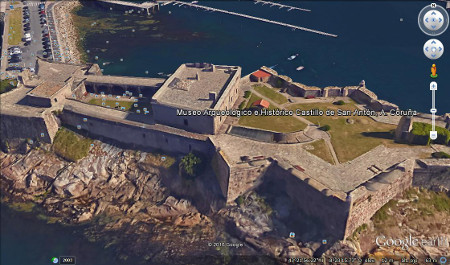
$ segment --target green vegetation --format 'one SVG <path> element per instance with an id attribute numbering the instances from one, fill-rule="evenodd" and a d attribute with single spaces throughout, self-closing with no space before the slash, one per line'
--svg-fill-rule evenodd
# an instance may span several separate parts
<path id="1" fill-rule="evenodd" d="M 248 90 L 244 92 L 244 98 L 249 98 L 251 94 L 251 91 L 248 91 Z"/>
<path id="2" fill-rule="evenodd" d="M 94 142 L 90 139 L 82 137 L 67 129 L 61 127 L 58 131 L 54 139 L 53 148 L 54 152 L 60 156 L 70 161 L 76 162 L 78 160 L 88 155 L 91 143 Z"/>
<path id="3" fill-rule="evenodd" d="M 255 91 L 256 91 L 265 97 L 269 99 L 278 104 L 283 104 L 288 102 L 287 98 L 278 92 L 271 88 L 263 85 L 254 85 L 253 87 Z"/>
<path id="4" fill-rule="evenodd" d="M 241 196 L 243 195 L 239 196 L 236 200 L 237 205 L 240 206 L 244 204 L 244 200 L 245 200 L 243 196 Z"/>
<path id="5" fill-rule="evenodd" d="M 383 225 L 384 221 L 385 221 L 389 218 L 388 212 L 390 208 L 391 210 L 396 207 L 397 201 L 395 200 L 391 200 L 387 203 L 376 212 L 372 218 L 372 220 L 376 226 Z"/>
<path id="6" fill-rule="evenodd" d="M 201 158 L 197 155 L 196 155 L 191 152 L 190 153 L 184 156 L 181 160 L 179 166 L 180 171 L 180 175 L 183 175 L 188 177 L 189 178 L 193 178 L 198 176 L 201 172 L 203 168 L 203 162 Z"/>
<path id="7" fill-rule="evenodd" d="M 337 116 L 337 109 L 352 111 L 358 108 L 352 103 L 348 103 L 344 105 L 338 106 L 331 103 L 311 103 L 309 104 L 298 104 L 292 105 L 288 108 L 294 111 L 297 109 L 306 110 L 319 109 L 325 111 L 328 109 L 336 111 L 335 116 L 306 116 L 305 118 L 317 125 L 329 125 L 330 129 L 331 141 L 340 162 L 343 163 L 353 159 L 381 144 L 391 145 L 395 145 L 391 131 L 397 126 L 377 122 L 366 116 Z M 346 121 L 350 118 L 354 121 L 352 124 Z"/>
<path id="8" fill-rule="evenodd" d="M 306 128 L 306 124 L 299 120 L 291 116 L 256 116 L 252 115 L 250 116 L 242 116 L 239 120 L 239 124 L 245 126 L 267 130 L 279 132 L 291 132 L 298 131 L 302 130 Z M 253 94 L 251 94 L 246 107 L 247 109 L 251 107 L 253 103 L 261 98 Z M 270 105 L 269 110 L 275 109 L 274 105 Z"/>
<path id="9" fill-rule="evenodd" d="M 8 44 L 11 45 L 18 45 L 21 43 L 22 37 L 22 8 L 15 8 L 9 12 L 9 27 L 10 27 L 9 31 Z"/>
<path id="10" fill-rule="evenodd" d="M 340 105 L 345 105 L 345 102 L 342 100 L 340 100 L 335 102 L 332 104 L 339 105 L 342 106 Z"/>
<path id="11" fill-rule="evenodd" d="M 327 146 L 325 142 L 325 140 L 321 139 L 316 141 L 308 145 L 310 145 L 315 149 L 308 150 L 307 148 L 306 150 L 311 153 L 322 159 L 327 162 L 331 164 L 334 164 L 333 158 L 331 152 Z"/>
<path id="12" fill-rule="evenodd" d="M 103 101 L 102 99 L 98 98 L 94 98 L 88 101 L 89 104 L 107 107 L 108 106 L 114 109 L 123 110 L 120 108 L 125 107 L 124 111 L 130 111 L 135 112 L 138 110 L 140 110 L 142 114 L 144 112 L 143 108 L 147 108 L 147 110 L 151 112 L 151 106 L 150 102 L 144 101 L 135 102 L 131 101 L 119 100 L 107 99 Z M 138 104 L 138 106 L 134 108 L 134 104 Z M 105 105 L 101 105 L 104 101 Z"/>
<path id="13" fill-rule="evenodd" d="M 16 211 L 25 212 L 32 212 L 35 206 L 36 205 L 32 202 L 14 202 L 6 204 L 10 207 L 10 208 Z"/>
<path id="14" fill-rule="evenodd" d="M 125 111 L 129 111 L 133 106 L 134 101 L 126 101 L 112 100 L 108 99 L 104 101 L 102 99 L 94 98 L 95 99 L 91 99 L 88 103 L 93 105 L 104 106 L 110 106 L 111 108 L 120 109 L 122 108 L 120 107 L 125 107 Z M 103 102 L 105 103 L 105 105 L 102 105 Z M 119 103 L 119 105 L 116 105 L 116 103 Z"/>
<path id="15" fill-rule="evenodd" d="M 244 100 L 241 104 L 240 102 L 239 108 L 238 106 L 239 110 L 243 110 L 246 106 L 246 102 Z"/>
<path id="16" fill-rule="evenodd" d="M 431 124 L 424 123 L 418 122 L 414 122 L 412 128 L 411 132 L 414 136 L 413 143 L 416 144 L 426 145 L 430 144 L 431 140 L 429 137 L 429 132 L 433 130 Z M 450 139 L 450 131 L 444 128 L 436 126 L 436 129 L 438 136 L 436 140 L 433 140 L 433 143 L 441 144 L 446 145 L 449 143 Z"/>
<path id="17" fill-rule="evenodd" d="M 176 161 L 177 160 L 173 157 L 160 153 L 148 153 L 146 157 L 146 158 L 145 162 L 152 165 L 153 166 L 159 167 L 170 168 Z"/>
<path id="18" fill-rule="evenodd" d="M 0 81 L 0 94 L 5 93 L 12 90 L 13 89 L 17 87 L 18 81 L 15 79 L 5 79 Z"/>
<path id="19" fill-rule="evenodd" d="M 325 131 L 329 131 L 331 128 L 331 126 L 327 124 L 322 126 L 318 129 Z"/>
<path id="20" fill-rule="evenodd" d="M 450 158 L 450 154 L 448 154 L 444 152 L 434 152 L 433 154 L 432 152 L 432 157 L 437 158 Z"/>

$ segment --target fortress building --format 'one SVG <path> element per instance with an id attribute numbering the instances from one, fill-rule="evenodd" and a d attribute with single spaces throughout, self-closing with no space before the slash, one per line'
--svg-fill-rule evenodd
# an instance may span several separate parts
<path id="1" fill-rule="evenodd" d="M 231 109 L 238 97 L 239 84 L 241 73 L 241 68 L 236 66 L 217 66 L 212 64 L 202 63 L 195 64 L 184 64 L 179 67 L 171 77 L 167 79 L 158 91 L 152 98 L 152 109 L 154 113 L 154 118 L 157 123 L 164 124 L 189 131 L 208 134 L 215 134 L 219 129 L 225 120 L 226 116 L 212 116 L 192 114 L 192 111 L 200 111 L 209 110 L 218 111 Z"/>
<path id="2" fill-rule="evenodd" d="M 340 88 L 336 87 L 319 88 L 306 86 L 292 81 L 289 77 L 281 76 L 271 69 L 264 67 L 256 74 L 241 78 L 241 68 L 237 66 L 226 66 L 203 63 L 182 64 L 169 79 L 114 76 L 103 76 L 98 65 L 78 65 L 49 62 L 38 58 L 36 75 L 26 71 L 20 75 L 22 86 L 1 95 L 1 138 L 3 142 L 13 138 L 25 138 L 51 143 L 61 125 L 84 132 L 94 138 L 111 140 L 128 148 L 159 149 L 170 152 L 187 153 L 193 151 L 201 152 L 212 157 L 212 165 L 226 203 L 231 204 L 240 196 L 253 189 L 263 182 L 271 183 L 287 194 L 297 207 L 323 224 L 324 230 L 337 239 L 342 239 L 352 234 L 357 227 L 368 222 L 374 213 L 387 202 L 411 186 L 415 162 L 423 153 L 431 152 L 431 147 L 415 148 L 391 148 L 379 146 L 349 162 L 333 165 L 304 150 L 302 146 L 303 142 L 312 140 L 300 132 L 288 133 L 277 133 L 248 128 L 251 135 L 265 133 L 267 141 L 242 136 L 223 129 L 226 116 L 203 115 L 203 111 L 226 111 L 231 109 L 238 99 L 242 85 L 252 81 L 275 83 L 290 94 L 305 97 L 316 97 L 349 96 L 369 107 L 380 110 L 397 109 L 395 105 L 380 100 L 369 90 L 362 86 Z M 152 103 L 145 108 L 151 109 L 151 113 L 141 113 L 108 105 L 117 100 L 130 104 Z M 403 119 L 397 131 L 398 137 L 402 137 L 410 131 L 411 122 Z M 428 165 L 420 169 L 421 174 L 427 174 Z M 91 103 L 97 101 L 106 103 L 102 105 Z M 448 168 L 448 161 L 441 164 Z"/>

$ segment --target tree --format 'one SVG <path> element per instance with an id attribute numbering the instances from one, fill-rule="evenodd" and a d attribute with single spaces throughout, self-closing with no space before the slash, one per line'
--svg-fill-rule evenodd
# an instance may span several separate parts
<path id="1" fill-rule="evenodd" d="M 180 175 L 186 175 L 189 177 L 195 177 L 201 172 L 202 166 L 202 159 L 191 152 L 182 158 L 179 165 L 180 173 Z"/>

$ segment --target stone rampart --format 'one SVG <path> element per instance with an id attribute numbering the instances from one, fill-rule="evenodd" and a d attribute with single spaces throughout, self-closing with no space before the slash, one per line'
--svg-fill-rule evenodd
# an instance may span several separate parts
<path id="1" fill-rule="evenodd" d="M 40 116 L 23 116 L 1 113 L 1 139 L 3 140 L 19 138 L 37 140 L 48 143 L 52 143 L 54 137 L 58 129 L 58 123 L 56 117 L 51 113 L 45 113 Z"/>
<path id="2" fill-rule="evenodd" d="M 345 237 L 351 236 L 354 230 L 365 223 L 369 223 L 371 218 L 380 208 L 397 195 L 402 193 L 412 185 L 412 181 L 414 165 L 414 161 L 410 160 L 407 160 L 398 165 L 392 170 L 388 172 L 384 172 L 376 176 L 372 179 L 358 187 L 350 193 L 352 199 L 352 203 L 349 217 L 347 221 L 345 232 Z"/>
<path id="3" fill-rule="evenodd" d="M 276 189 L 284 190 L 289 197 L 295 202 L 295 205 L 306 214 L 318 220 L 326 231 L 336 239 L 340 239 L 344 238 L 344 234 L 346 223 L 349 213 L 349 204 L 345 199 L 345 194 L 336 194 L 326 189 L 322 184 L 313 181 L 305 176 L 303 180 L 297 176 L 302 175 L 301 171 L 293 174 L 294 170 L 285 168 L 281 163 L 276 163 L 270 167 L 264 177 L 264 181 L 270 181 L 280 186 Z M 344 196 L 344 201 L 340 197 Z"/>
<path id="4" fill-rule="evenodd" d="M 192 151 L 196 151 L 208 154 L 212 152 L 212 144 L 206 139 L 198 139 L 169 132 L 156 129 L 154 126 L 147 126 L 143 124 L 141 126 L 134 122 L 122 122 L 120 119 L 114 120 L 107 117 L 95 117 L 70 108 L 65 107 L 61 116 L 62 123 L 76 128 L 80 126 L 81 130 L 87 132 L 88 134 L 100 139 L 105 138 L 125 144 L 129 145 L 129 148 L 138 147 L 166 150 L 170 152 L 188 153 Z M 98 107 L 100 112 L 102 108 Z"/>

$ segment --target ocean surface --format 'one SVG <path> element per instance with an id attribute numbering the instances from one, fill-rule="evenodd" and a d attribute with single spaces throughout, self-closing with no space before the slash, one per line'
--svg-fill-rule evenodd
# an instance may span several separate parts
<path id="1" fill-rule="evenodd" d="M 200 3 L 209 6 L 266 18 L 336 34 L 338 38 L 327 37 L 234 16 L 169 5 L 161 7 L 161 11 L 151 18 L 135 15 L 125 15 L 121 12 L 108 12 L 91 5 L 83 7 L 78 13 L 92 28 L 84 38 L 84 48 L 89 51 L 89 60 L 100 64 L 105 74 L 158 77 L 173 73 L 179 65 L 186 62 L 210 62 L 215 64 L 236 65 L 242 66 L 244 75 L 258 69 L 261 65 L 272 66 L 281 74 L 289 75 L 294 81 L 318 87 L 356 85 L 364 78 L 368 88 L 375 92 L 379 98 L 393 102 L 403 109 L 411 108 L 427 113 L 431 106 L 431 94 L 429 90 L 431 64 L 436 63 L 438 71 L 436 105 L 439 114 L 450 111 L 450 30 L 436 38 L 449 47 L 442 57 L 435 61 L 428 60 L 422 52 L 423 46 L 430 37 L 422 33 L 417 24 L 418 13 L 429 2 L 413 1 L 390 2 L 370 1 L 330 1 L 282 2 L 289 5 L 310 9 L 312 12 L 290 11 L 246 1 L 208 1 Z M 1 222 L 1 265 L 34 265 L 49 264 L 52 256 L 69 255 L 77 256 L 78 265 L 107 265 L 123 264 L 114 258 L 114 253 L 84 239 L 82 229 L 48 224 L 31 214 L 18 213 L 2 207 Z M 114 29 L 102 30 L 109 22 L 114 22 Z M 297 52 L 300 56 L 291 62 L 286 59 Z M 304 70 L 296 71 L 297 66 L 305 66 Z"/>
<path id="2" fill-rule="evenodd" d="M 439 77 L 436 104 L 439 114 L 450 111 L 450 63 L 449 50 L 437 61 L 428 60 L 423 53 L 423 45 L 430 38 L 419 29 L 417 21 L 420 10 L 430 2 L 422 1 L 360 1 L 283 1 L 284 4 L 310 9 L 311 12 L 281 9 L 246 1 L 201 1 L 200 4 L 251 15 L 336 34 L 338 38 L 328 37 L 244 18 L 215 12 L 208 12 L 188 7 L 165 6 L 152 18 L 157 23 L 148 25 L 142 24 L 149 18 L 110 12 L 106 13 L 96 7 L 85 7 L 78 13 L 88 19 L 97 18 L 116 19 L 121 26 L 130 26 L 123 30 L 88 33 L 84 42 L 91 61 L 100 62 L 105 74 L 140 76 L 158 76 L 174 72 L 179 65 L 186 62 L 210 62 L 216 64 L 237 65 L 242 66 L 244 75 L 258 69 L 261 65 L 272 66 L 281 74 L 289 75 L 294 81 L 319 87 L 357 85 L 364 79 L 368 88 L 372 90 L 381 98 L 392 102 L 404 109 L 412 108 L 427 113 L 431 106 L 431 94 L 429 90 L 431 64 L 436 63 Z M 450 29 L 436 39 L 450 46 Z M 300 57 L 288 62 L 288 56 L 298 53 Z M 296 71 L 297 66 L 305 66 L 304 70 Z"/>
<path id="3" fill-rule="evenodd" d="M 0 264 L 5 265 L 43 265 L 52 264 L 51 257 L 70 256 L 75 256 L 77 260 L 77 265 L 115 265 L 124 263 L 119 261 L 116 254 L 113 249 L 105 249 L 102 245 L 89 242 L 83 234 L 84 227 L 69 227 L 56 224 L 47 224 L 46 221 L 39 218 L 36 212 L 27 213 L 23 212 L 17 212 L 1 204 L 1 239 Z"/>

